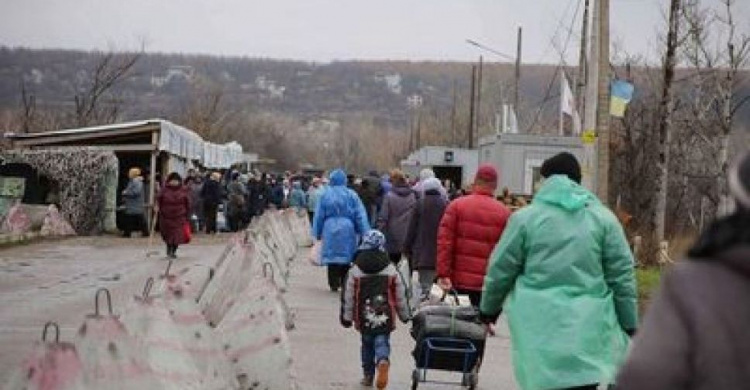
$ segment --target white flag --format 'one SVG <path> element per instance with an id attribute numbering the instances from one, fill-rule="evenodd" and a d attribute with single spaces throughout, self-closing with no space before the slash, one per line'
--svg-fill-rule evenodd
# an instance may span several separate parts
<path id="1" fill-rule="evenodd" d="M 570 87 L 565 73 L 561 70 L 561 121 L 562 119 L 562 114 L 566 114 L 570 116 L 572 120 L 574 135 L 581 135 L 581 119 L 577 111 L 575 98 Z M 561 135 L 562 133 L 562 121 L 561 123 Z"/>
<path id="2" fill-rule="evenodd" d="M 574 116 L 575 108 L 575 99 L 569 85 L 567 78 L 563 72 L 561 72 L 561 110 L 562 112 L 571 116 Z"/>
<path id="3" fill-rule="evenodd" d="M 519 133 L 517 117 L 516 118 L 515 107 L 511 105 L 509 107 L 509 117 L 508 124 L 509 132 L 513 134 L 517 134 Z"/>

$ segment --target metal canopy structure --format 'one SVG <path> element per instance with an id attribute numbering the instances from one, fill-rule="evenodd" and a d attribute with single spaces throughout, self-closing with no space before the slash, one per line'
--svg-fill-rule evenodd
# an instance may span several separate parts
<path id="1" fill-rule="evenodd" d="M 7 133 L 3 136 L 10 141 L 13 149 L 31 149 L 36 150 L 69 148 L 82 148 L 103 150 L 121 153 L 150 153 L 150 172 L 157 172 L 157 165 L 160 160 L 160 154 L 169 158 L 162 159 L 162 171 L 184 170 L 188 166 L 195 165 L 213 169 L 225 169 L 237 164 L 246 162 L 247 157 L 238 143 L 216 144 L 204 140 L 196 133 L 186 128 L 162 119 L 151 119 L 107 125 L 28 134 Z M 154 207 L 155 174 L 150 175 L 149 207 Z"/>
<path id="2" fill-rule="evenodd" d="M 242 147 L 235 142 L 221 145 L 205 141 L 196 133 L 186 128 L 165 120 L 157 119 L 145 120 L 107 125 L 29 134 L 6 133 L 5 138 L 11 140 L 13 148 L 27 148 L 34 149 L 71 146 L 98 146 L 114 151 L 142 151 L 165 152 L 177 157 L 195 162 L 208 168 L 222 169 L 244 161 Z"/>

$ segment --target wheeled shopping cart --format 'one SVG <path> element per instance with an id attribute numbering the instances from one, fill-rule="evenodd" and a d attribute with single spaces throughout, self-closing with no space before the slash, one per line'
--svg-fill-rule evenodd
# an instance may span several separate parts
<path id="1" fill-rule="evenodd" d="M 428 380 L 428 370 L 439 370 L 462 373 L 460 385 L 474 390 L 478 382 L 478 374 L 481 361 L 480 351 L 472 340 L 447 337 L 425 337 L 415 352 L 416 367 L 412 374 L 412 390 L 417 390 L 419 383 L 445 383 Z"/>
<path id="2" fill-rule="evenodd" d="M 468 306 L 453 306 L 440 304 L 421 307 L 416 313 L 413 319 L 411 333 L 416 342 L 413 354 L 416 366 L 412 374 L 412 390 L 418 389 L 419 383 L 437 383 L 428 379 L 428 371 L 435 370 L 461 373 L 461 386 L 471 389 L 475 389 L 478 381 L 478 374 L 484 352 L 487 333 L 484 326 L 480 323 L 478 309 Z"/>

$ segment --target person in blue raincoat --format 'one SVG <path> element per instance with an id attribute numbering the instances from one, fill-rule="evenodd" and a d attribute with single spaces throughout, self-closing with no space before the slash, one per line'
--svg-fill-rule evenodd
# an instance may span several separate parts
<path id="1" fill-rule="evenodd" d="M 346 275 L 358 246 L 358 238 L 370 229 L 367 214 L 363 205 L 357 194 L 347 187 L 347 177 L 343 170 L 337 169 L 331 173 L 329 186 L 320 198 L 314 216 L 312 230 L 313 237 L 317 240 L 322 240 L 321 257 L 321 264 L 328 267 L 328 283 L 331 291 L 338 291 Z"/>

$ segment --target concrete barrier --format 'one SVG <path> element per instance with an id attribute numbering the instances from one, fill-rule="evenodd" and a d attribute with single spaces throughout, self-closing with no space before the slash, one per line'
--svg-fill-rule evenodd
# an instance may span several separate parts
<path id="1" fill-rule="evenodd" d="M 292 233 L 282 221 L 283 216 L 282 212 L 265 213 L 264 215 L 267 224 L 266 228 L 269 233 L 268 242 L 276 252 L 279 255 L 286 261 L 291 261 L 297 253 L 297 244 Z"/>
<path id="2" fill-rule="evenodd" d="M 271 233 L 265 230 L 257 231 L 252 230 L 248 232 L 248 242 L 251 242 L 255 250 L 254 254 L 261 272 L 271 273 L 271 277 L 278 288 L 284 293 L 288 287 L 288 280 L 290 273 L 289 266 L 289 262 L 282 257 L 269 241 L 272 240 Z"/>
<path id="3" fill-rule="evenodd" d="M 215 269 L 215 273 L 198 302 L 198 304 L 210 325 L 215 326 L 220 322 L 235 300 L 248 285 L 253 275 L 253 254 L 255 250 L 253 243 L 243 243 L 238 236 L 230 241 L 228 250 L 219 267 Z"/>
<path id="4" fill-rule="evenodd" d="M 96 306 L 95 313 L 87 316 L 83 324 L 79 329 L 75 343 L 82 363 L 83 386 L 87 389 L 104 389 L 125 390 L 160 389 L 159 381 L 155 377 L 143 358 L 145 351 L 142 344 L 130 335 L 126 328 L 117 315 L 112 312 L 111 298 L 107 289 L 100 289 L 96 295 Z M 106 298 L 106 302 L 99 301 Z"/>
<path id="5" fill-rule="evenodd" d="M 290 347 L 283 318 L 283 309 L 279 296 L 267 282 L 260 280 L 252 283 L 242 295 L 242 299 L 237 305 L 233 306 L 216 329 L 224 344 L 228 348 L 226 352 L 235 366 L 242 389 L 268 389 L 281 390 L 296 389 L 292 372 Z"/>
<path id="6" fill-rule="evenodd" d="M 160 296 L 150 296 L 148 284 L 141 296 L 136 297 L 123 315 L 123 323 L 133 337 L 141 343 L 145 352 L 143 359 L 163 389 L 200 389 L 219 390 L 239 388 L 233 368 L 222 347 L 213 329 L 209 327 L 194 301 L 181 294 L 180 281 L 176 278 L 171 278 L 164 294 Z"/>
<path id="7" fill-rule="evenodd" d="M 30 356 L 6 388 L 13 389 L 76 390 L 101 389 L 130 390 L 159 389 L 262 389 L 285 390 L 296 388 L 291 362 L 291 356 L 287 330 L 294 328 L 294 316 L 284 300 L 282 292 L 289 287 L 289 267 L 299 247 L 306 244 L 309 228 L 306 217 L 292 211 L 280 212 L 272 211 L 255 220 L 247 231 L 232 238 L 202 283 L 187 285 L 188 268 L 172 269 L 177 263 L 170 262 L 162 274 L 152 279 L 147 289 L 128 307 L 121 320 L 112 310 L 110 293 L 104 289 L 97 292 L 95 314 L 86 317 L 73 344 L 43 342 L 36 344 Z"/>
<path id="8" fill-rule="evenodd" d="M 83 367 L 76 348 L 72 343 L 60 341 L 59 327 L 55 322 L 45 324 L 41 341 L 36 341 L 31 352 L 24 360 L 21 366 L 11 376 L 9 380 L 2 388 L 8 390 L 47 390 L 51 389 L 62 390 L 83 390 Z"/>
<path id="9" fill-rule="evenodd" d="M 283 219 L 291 232 L 295 240 L 298 247 L 312 247 L 313 243 L 311 232 L 311 228 L 307 213 L 302 210 L 287 209 L 283 215 Z"/>

